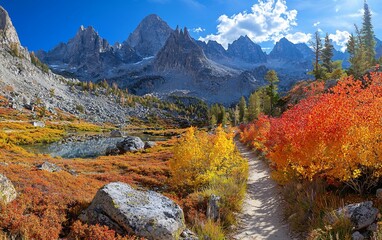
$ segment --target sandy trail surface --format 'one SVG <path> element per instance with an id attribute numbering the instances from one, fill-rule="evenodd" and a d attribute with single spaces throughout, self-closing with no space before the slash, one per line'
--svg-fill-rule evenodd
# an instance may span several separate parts
<path id="1" fill-rule="evenodd" d="M 238 227 L 235 232 L 231 237 L 231 239 L 238 240 L 260 240 L 264 239 L 271 240 L 290 240 L 292 239 L 289 234 L 288 225 L 282 221 L 282 203 L 280 193 L 277 185 L 270 177 L 268 165 L 263 160 L 259 159 L 253 151 L 240 142 L 236 141 L 237 146 L 243 157 L 247 159 L 249 163 L 249 174 L 247 192 L 244 202 L 242 212 L 238 217 Z"/>

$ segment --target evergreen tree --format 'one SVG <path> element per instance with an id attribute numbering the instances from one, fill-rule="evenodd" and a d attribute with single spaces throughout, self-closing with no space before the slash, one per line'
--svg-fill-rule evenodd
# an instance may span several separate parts
<path id="1" fill-rule="evenodd" d="M 245 100 L 244 96 L 243 96 L 240 101 L 239 104 L 239 122 L 244 122 L 245 120 L 245 119 L 247 108 L 246 100 Z"/>
<path id="2" fill-rule="evenodd" d="M 362 39 L 361 33 L 358 28 L 356 24 L 355 26 L 356 34 L 358 35 L 354 36 L 352 33 L 347 44 L 347 51 L 349 52 L 350 56 L 349 61 L 351 65 L 349 69 L 349 74 L 353 75 L 357 78 L 361 77 L 367 70 L 370 66 L 367 61 L 366 59 L 366 55 L 365 46 Z"/>
<path id="3" fill-rule="evenodd" d="M 235 126 L 239 124 L 240 120 L 239 122 L 240 114 L 240 112 L 239 107 L 240 106 L 236 105 L 234 111 L 233 110 L 233 115 L 232 120 L 233 118 L 233 123 Z"/>
<path id="4" fill-rule="evenodd" d="M 310 45 L 312 46 L 315 57 L 314 62 L 313 76 L 314 75 L 316 80 L 321 79 L 322 77 L 322 70 L 320 64 L 320 59 L 322 51 L 322 44 L 321 37 L 318 31 L 316 31 L 315 34 L 314 40 L 312 41 L 310 41 Z"/>
<path id="5" fill-rule="evenodd" d="M 367 64 L 369 67 L 374 65 L 375 63 L 375 54 L 376 56 L 375 47 L 376 43 L 373 28 L 373 26 L 371 22 L 371 12 L 368 5 L 366 0 L 364 2 L 364 13 L 362 26 L 361 33 L 362 41 L 364 45 L 365 55 L 365 60 Z"/>
<path id="6" fill-rule="evenodd" d="M 333 67 L 332 60 L 334 54 L 333 53 L 334 48 L 330 41 L 328 33 L 327 32 L 325 39 L 324 46 L 322 50 L 321 56 L 322 60 L 322 64 L 328 73 L 330 73 L 333 71 Z"/>
<path id="7" fill-rule="evenodd" d="M 221 123 L 224 128 L 226 124 L 227 126 L 227 119 L 226 110 L 224 106 L 222 105 L 221 104 L 220 111 L 221 120 L 220 124 Z"/>
<path id="8" fill-rule="evenodd" d="M 261 111 L 260 102 L 261 101 L 259 95 L 259 91 L 255 91 L 257 92 L 252 93 L 249 98 L 248 105 L 248 122 L 250 122 L 257 118 Z"/>
<path id="9" fill-rule="evenodd" d="M 264 78 L 268 81 L 269 85 L 267 88 L 267 94 L 270 98 L 270 114 L 272 115 L 274 111 L 274 107 L 276 103 L 278 100 L 278 89 L 277 84 L 279 81 L 276 71 L 272 70 L 269 70 Z"/>

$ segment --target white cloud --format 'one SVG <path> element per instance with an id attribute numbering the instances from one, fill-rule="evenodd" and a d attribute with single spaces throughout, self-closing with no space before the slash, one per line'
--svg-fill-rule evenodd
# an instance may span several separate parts
<path id="1" fill-rule="evenodd" d="M 349 40 L 351 34 L 349 32 L 345 31 L 336 30 L 336 33 L 334 34 L 330 34 L 329 37 L 337 46 L 341 47 L 341 51 L 344 52 L 346 49 L 347 48 L 346 45 Z"/>
<path id="2" fill-rule="evenodd" d="M 308 34 L 301 32 L 297 32 L 292 34 L 287 34 L 285 37 L 291 42 L 295 44 L 300 43 L 307 43 L 311 40 L 312 36 L 312 34 Z"/>
<path id="3" fill-rule="evenodd" d="M 316 27 L 321 24 L 320 23 L 319 21 L 317 22 L 316 22 L 312 25 L 315 27 Z"/>
<path id="4" fill-rule="evenodd" d="M 201 27 L 197 27 L 199 28 L 194 28 L 191 30 L 195 33 L 200 33 L 205 31 L 205 29 Z"/>
<path id="5" fill-rule="evenodd" d="M 297 15 L 297 10 L 288 10 L 286 3 L 286 0 L 259 0 L 259 3 L 252 6 L 250 13 L 242 12 L 229 17 L 225 15 L 220 16 L 218 20 L 217 34 L 212 34 L 200 39 L 198 39 L 203 41 L 214 40 L 218 42 L 227 48 L 229 43 L 230 43 L 242 36 L 248 35 L 247 36 L 257 43 L 271 40 L 276 41 L 286 34 L 288 34 L 292 27 L 297 25 L 296 19 Z"/>

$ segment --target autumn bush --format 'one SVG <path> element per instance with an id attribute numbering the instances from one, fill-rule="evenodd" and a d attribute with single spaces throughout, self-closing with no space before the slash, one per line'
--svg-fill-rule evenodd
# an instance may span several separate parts
<path id="1" fill-rule="evenodd" d="M 242 202 L 244 198 L 248 173 L 248 164 L 246 160 L 242 158 L 240 154 L 236 149 L 233 139 L 233 135 L 225 132 L 222 127 L 218 127 L 214 133 L 209 133 L 192 128 L 188 129 L 180 140 L 174 145 L 173 156 L 169 163 L 171 176 L 170 183 L 183 199 L 195 199 L 187 203 L 185 209 L 186 215 L 193 214 L 194 223 L 200 231 L 211 232 L 221 232 L 221 228 L 226 228 L 236 222 L 235 221 L 234 213 L 240 211 Z M 206 221 L 197 209 L 204 203 L 204 212 L 206 208 L 207 199 L 213 194 L 221 197 L 220 208 L 220 221 L 216 224 Z M 208 233 L 205 237 L 210 237 Z"/>
<path id="2" fill-rule="evenodd" d="M 262 118 L 246 127 L 242 134 L 242 140 L 256 146 L 260 141 L 262 150 L 266 151 L 274 169 L 287 178 L 296 177 L 311 180 L 320 178 L 333 183 L 338 182 L 346 184 L 359 193 L 367 192 L 375 186 L 382 173 L 382 127 L 381 123 L 382 115 L 382 73 L 371 73 L 370 76 L 365 76 L 363 80 L 356 80 L 352 77 L 343 78 L 328 92 L 308 97 L 287 111 L 279 118 L 272 118 L 268 120 Z M 269 129 L 262 126 L 269 124 Z"/>
<path id="3" fill-rule="evenodd" d="M 233 136 L 225 132 L 222 127 L 217 127 L 215 134 L 210 134 L 206 132 L 198 130 L 194 128 L 189 128 L 184 135 L 174 147 L 174 157 L 169 161 L 172 178 L 172 184 L 177 187 L 188 192 L 192 192 L 208 186 L 216 179 L 221 178 L 233 178 L 238 184 L 246 181 L 248 169 L 247 163 L 236 149 L 233 140 Z"/>

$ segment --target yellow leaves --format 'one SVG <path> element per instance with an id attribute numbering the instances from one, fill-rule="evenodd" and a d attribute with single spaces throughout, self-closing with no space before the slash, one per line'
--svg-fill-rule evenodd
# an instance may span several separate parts
<path id="1" fill-rule="evenodd" d="M 246 175 L 245 173 L 248 169 L 247 163 L 236 150 L 235 145 L 233 141 L 233 137 L 225 132 L 220 126 L 215 130 L 215 134 L 209 134 L 193 128 L 188 129 L 184 135 L 174 147 L 174 156 L 172 160 L 170 160 L 170 169 L 172 176 L 172 180 L 173 184 L 179 187 L 183 187 L 189 189 L 196 189 L 208 185 L 215 177 L 230 177 L 234 176 L 240 178 L 240 174 Z"/>

